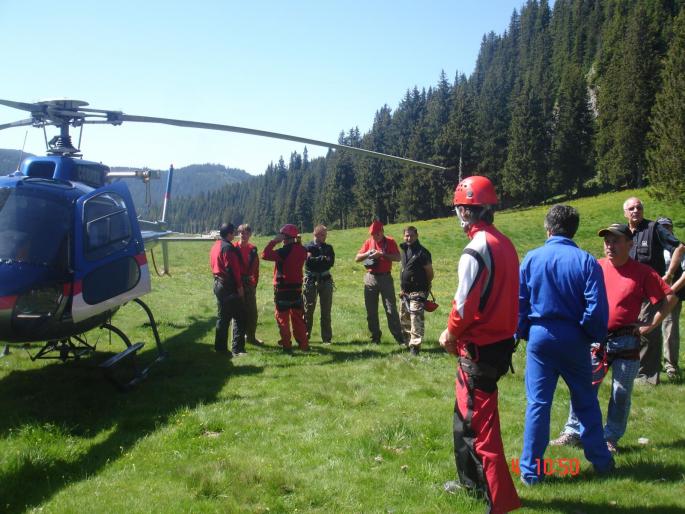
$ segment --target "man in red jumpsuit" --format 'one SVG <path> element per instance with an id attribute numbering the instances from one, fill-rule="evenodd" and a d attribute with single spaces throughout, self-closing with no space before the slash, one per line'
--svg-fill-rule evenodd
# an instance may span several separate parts
<path id="1" fill-rule="evenodd" d="M 482 176 L 472 176 L 459 183 L 455 189 L 454 204 L 463 229 L 470 239 L 460 258 L 458 268 L 458 286 L 446 330 L 440 335 L 440 344 L 446 350 L 459 358 L 455 389 L 456 393 L 454 431 L 455 456 L 459 481 L 445 484 L 446 491 L 461 488 L 484 495 L 488 503 L 488 513 L 503 513 L 518 509 L 521 504 L 513 483 L 505 457 L 499 423 L 497 380 L 509 370 L 515 344 L 513 336 L 516 330 L 518 313 L 518 257 L 512 242 L 494 227 L 494 207 L 497 203 L 495 188 L 490 180 Z"/>
<path id="2" fill-rule="evenodd" d="M 292 224 L 285 224 L 280 230 L 278 235 L 266 245 L 262 253 L 262 259 L 275 262 L 273 279 L 275 308 L 275 315 L 280 334 L 280 339 L 278 343 L 286 352 L 290 352 L 292 348 L 291 339 L 290 322 L 292 322 L 292 331 L 300 349 L 307 352 L 309 348 L 306 325 L 304 317 L 302 293 L 303 275 L 303 266 L 307 258 L 307 250 L 302 246 L 298 233 L 298 228 Z M 273 249 L 280 241 L 284 245 L 278 250 Z"/>

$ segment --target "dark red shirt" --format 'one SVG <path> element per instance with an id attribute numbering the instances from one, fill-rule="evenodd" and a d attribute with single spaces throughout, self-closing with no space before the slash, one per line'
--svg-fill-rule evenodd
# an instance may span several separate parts
<path id="1" fill-rule="evenodd" d="M 393 238 L 386 236 L 378 243 L 371 237 L 366 240 L 358 253 L 365 253 L 372 249 L 377 251 L 381 251 L 386 254 L 395 254 L 399 255 L 400 253 L 398 246 Z M 377 264 L 373 269 L 366 270 L 375 273 L 386 273 L 391 271 L 392 265 L 392 261 L 386 257 L 379 257 Z"/>
<path id="2" fill-rule="evenodd" d="M 303 246 L 298 242 L 285 245 L 277 250 L 274 250 L 274 246 L 279 243 L 275 241 L 270 241 L 263 250 L 262 254 L 262 258 L 268 261 L 272 261 L 276 263 L 274 270 L 273 283 L 275 286 L 288 288 L 294 286 L 301 287 L 303 280 L 303 266 L 307 258 L 307 252 Z"/>
<path id="3" fill-rule="evenodd" d="M 643 300 L 648 299 L 652 304 L 656 304 L 668 294 L 672 293 L 671 289 L 662 279 L 654 269 L 647 265 L 639 263 L 631 258 L 623 266 L 615 267 L 607 257 L 598 261 L 603 272 L 609 307 L 609 313 L 608 330 L 611 331 L 637 323 Z"/>
<path id="4" fill-rule="evenodd" d="M 223 280 L 231 277 L 235 282 L 236 288 L 240 289 L 242 287 L 241 276 L 241 263 L 237 251 L 230 242 L 220 239 L 215 242 L 210 251 L 209 258 L 209 264 L 213 274 Z"/>

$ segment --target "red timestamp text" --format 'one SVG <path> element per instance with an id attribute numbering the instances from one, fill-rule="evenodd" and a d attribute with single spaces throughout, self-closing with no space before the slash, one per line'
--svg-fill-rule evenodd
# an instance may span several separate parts
<path id="1" fill-rule="evenodd" d="M 580 462 L 578 458 L 564 458 L 550 459 L 547 458 L 543 459 L 535 459 L 536 473 L 538 476 L 542 475 L 551 476 L 549 475 L 565 476 L 569 475 L 574 476 L 578 475 L 580 471 Z M 520 462 L 518 458 L 511 459 L 511 472 L 517 475 L 520 475 Z"/>

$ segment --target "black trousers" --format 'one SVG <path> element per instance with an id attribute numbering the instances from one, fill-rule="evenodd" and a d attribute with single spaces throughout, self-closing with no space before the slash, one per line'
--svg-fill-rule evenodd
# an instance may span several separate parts
<path id="1" fill-rule="evenodd" d="M 234 337 L 232 350 L 234 353 L 244 351 L 245 347 L 245 342 L 244 335 L 245 331 L 244 322 L 245 318 L 244 305 L 242 300 L 234 288 L 227 289 L 220 280 L 215 280 L 214 285 L 214 292 L 217 302 L 217 317 L 214 346 L 216 351 L 224 352 L 228 350 L 228 336 L 229 326 L 232 319 L 238 330 L 238 338 Z"/>

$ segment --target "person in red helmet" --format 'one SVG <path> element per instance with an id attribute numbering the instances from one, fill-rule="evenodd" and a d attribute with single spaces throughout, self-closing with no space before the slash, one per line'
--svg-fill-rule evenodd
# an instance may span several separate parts
<path id="1" fill-rule="evenodd" d="M 455 459 L 459 480 L 447 482 L 444 488 L 449 492 L 462 488 L 485 496 L 491 513 L 503 513 L 518 509 L 521 504 L 512 480 L 505 456 L 500 430 L 497 380 L 509 370 L 514 349 L 518 310 L 518 257 L 512 242 L 494 227 L 494 208 L 497 203 L 497 197 L 493 183 L 484 176 L 472 176 L 461 181 L 456 187 L 454 197 L 455 210 L 464 231 L 470 239 L 460 258 L 458 268 L 458 286 L 446 328 L 438 340 L 445 350 L 459 358 L 459 365 L 455 382 L 456 397 L 453 428 Z"/>
<path id="2" fill-rule="evenodd" d="M 286 224 L 279 230 L 279 234 L 267 244 L 262 253 L 262 259 L 275 262 L 273 281 L 274 289 L 275 317 L 279 328 L 280 336 L 279 344 L 287 353 L 292 349 L 290 323 L 292 323 L 292 331 L 299 348 L 304 351 L 308 351 L 309 347 L 306 326 L 304 318 L 302 294 L 303 274 L 303 266 L 307 258 L 307 252 L 300 242 L 297 226 L 291 224 Z M 273 247 L 282 242 L 283 246 L 276 251 Z"/>

